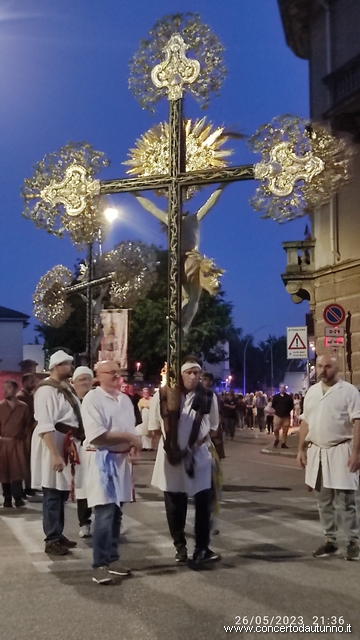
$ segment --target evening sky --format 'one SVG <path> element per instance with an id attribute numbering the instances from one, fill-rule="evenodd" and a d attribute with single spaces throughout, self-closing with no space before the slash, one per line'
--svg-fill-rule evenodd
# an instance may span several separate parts
<path id="1" fill-rule="evenodd" d="M 100 177 L 125 177 L 125 167 L 121 164 L 138 137 L 155 124 L 167 118 L 167 100 L 159 104 L 154 115 L 140 107 L 128 89 L 129 61 L 156 20 L 169 13 L 192 11 L 200 14 L 203 21 L 211 26 L 224 46 L 228 73 L 219 98 L 213 99 L 205 114 L 191 96 L 185 98 L 185 115 L 194 118 L 206 116 L 215 124 L 237 129 L 250 136 L 260 126 L 280 114 L 291 113 L 308 116 L 308 66 L 306 61 L 298 59 L 286 45 L 276 0 L 179 0 L 175 1 L 145 0 L 12 0 L 0 3 L 0 112 L 1 264 L 0 305 L 31 314 L 31 297 L 41 276 L 58 263 L 72 268 L 79 255 L 68 239 L 57 239 L 23 218 L 20 186 L 32 173 L 32 166 L 46 154 L 56 150 L 71 140 L 87 140 L 97 149 L 105 151 L 113 164 Z M 233 303 L 235 324 L 250 333 L 263 326 L 255 335 L 256 340 L 285 332 L 285 326 L 304 325 L 306 304 L 294 305 L 279 276 L 285 270 L 286 256 L 281 243 L 286 240 L 303 240 L 306 218 L 282 225 L 270 220 L 263 220 L 249 207 L 248 200 L 255 188 L 254 181 L 229 185 L 217 206 L 202 223 L 201 250 L 227 271 L 221 280 L 228 299 Z M 107 250 L 121 240 L 137 239 L 164 246 L 166 240 L 156 220 L 144 212 L 131 195 L 121 195 L 111 198 L 111 204 L 120 208 L 121 215 L 104 244 Z M 235 152 L 232 164 L 247 164 L 261 159 L 249 152 L 244 141 L 231 141 Z M 205 200 L 211 191 L 205 189 L 190 206 L 190 212 Z M 26 330 L 26 341 L 34 341 L 33 325 Z M 165 205 L 154 196 L 158 206 Z"/>

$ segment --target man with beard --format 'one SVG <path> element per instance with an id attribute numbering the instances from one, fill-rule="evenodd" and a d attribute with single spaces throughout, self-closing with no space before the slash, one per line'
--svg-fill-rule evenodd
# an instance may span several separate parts
<path id="1" fill-rule="evenodd" d="M 325 532 L 325 543 L 312 553 L 316 559 L 338 554 L 337 532 L 336 501 L 341 514 L 343 527 L 347 537 L 346 560 L 359 560 L 359 525 L 356 502 L 356 492 L 359 482 L 360 456 L 360 394 L 354 386 L 338 378 L 338 364 L 336 358 L 326 355 L 318 358 L 316 366 L 318 382 L 308 390 L 305 399 L 299 436 L 298 463 L 306 469 L 305 482 L 311 489 L 317 490 L 320 521 Z"/>
<path id="2" fill-rule="evenodd" d="M 16 396 L 18 386 L 16 382 L 11 380 L 6 380 L 3 385 L 4 400 L 0 402 L 0 480 L 2 487 L 4 498 L 4 507 L 12 508 L 12 498 L 14 498 L 16 507 L 19 508 L 25 506 L 22 496 L 22 480 L 29 476 L 29 472 L 26 455 L 25 440 L 30 421 L 29 411 L 27 405 L 19 400 Z"/>
<path id="3" fill-rule="evenodd" d="M 196 358 L 188 356 L 181 367 L 181 378 L 180 389 L 172 389 L 166 386 L 156 392 L 151 402 L 148 430 L 160 431 L 161 435 L 151 483 L 164 492 L 165 507 L 169 529 L 176 549 L 175 562 L 186 563 L 188 559 L 185 532 L 188 498 L 193 496 L 195 504 L 195 549 L 190 565 L 197 569 L 204 563 L 219 560 L 220 556 L 209 549 L 212 487 L 212 458 L 210 450 L 210 432 L 217 430 L 219 422 L 218 410 L 211 390 L 206 390 L 200 383 L 201 368 Z"/>
<path id="4" fill-rule="evenodd" d="M 80 461 L 79 450 L 83 436 L 80 404 L 69 384 L 72 368 L 73 357 L 60 350 L 51 355 L 49 364 L 50 376 L 39 384 L 34 400 L 36 427 L 33 434 L 31 456 L 32 486 L 43 490 L 43 525 L 45 536 L 45 552 L 54 555 L 67 555 L 70 549 L 76 547 L 77 543 L 69 540 L 63 535 L 64 523 L 64 506 L 70 494 L 74 492 L 74 484 L 81 485 L 81 465 L 75 474 L 75 468 Z"/>

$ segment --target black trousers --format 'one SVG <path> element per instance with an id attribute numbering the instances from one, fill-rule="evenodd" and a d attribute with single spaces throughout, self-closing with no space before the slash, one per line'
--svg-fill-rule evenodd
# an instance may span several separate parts
<path id="1" fill-rule="evenodd" d="M 81 527 L 85 525 L 90 525 L 91 523 L 91 518 L 92 512 L 91 508 L 88 507 L 88 503 L 86 498 L 82 499 L 77 499 L 77 511 L 79 523 L 80 528 Z"/>
<path id="2" fill-rule="evenodd" d="M 13 496 L 14 500 L 22 498 L 23 491 L 22 486 L 22 481 L 16 481 L 14 482 L 6 483 L 2 483 L 2 487 L 3 495 L 5 501 L 11 501 Z"/>
<path id="3" fill-rule="evenodd" d="M 248 427 L 251 428 L 253 428 L 254 424 L 254 418 L 253 409 L 249 409 L 251 408 L 247 409 L 246 410 L 246 415 L 245 419 Z"/>
<path id="4" fill-rule="evenodd" d="M 165 491 L 164 496 L 166 514 L 170 533 L 173 539 L 175 548 L 179 549 L 186 546 L 185 529 L 188 499 L 188 494 L 181 492 L 169 492 Z M 196 550 L 207 549 L 209 545 L 210 537 L 211 497 L 211 487 L 194 495 L 195 509 L 195 546 Z"/>

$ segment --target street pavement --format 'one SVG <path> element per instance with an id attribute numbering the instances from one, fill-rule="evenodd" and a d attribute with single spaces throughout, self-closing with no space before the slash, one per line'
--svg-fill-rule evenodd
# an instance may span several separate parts
<path id="1" fill-rule="evenodd" d="M 137 502 L 125 506 L 124 521 L 127 531 L 120 542 L 123 563 L 132 567 L 134 576 L 117 580 L 115 586 L 99 586 L 91 582 L 91 541 L 79 540 L 75 505 L 67 503 L 65 535 L 79 542 L 71 556 L 50 559 L 44 552 L 40 496 L 22 509 L 0 509 L 0 640 L 105 640 L 118 637 L 122 640 L 216 640 L 237 632 L 242 638 L 317 637 L 315 632 L 266 631 L 267 622 L 286 624 L 303 620 L 306 625 L 326 623 L 333 616 L 345 624 L 338 629 L 321 634 L 330 639 L 343 637 L 349 623 L 354 638 L 360 638 L 359 585 L 360 562 L 346 562 L 342 556 L 314 560 L 312 552 L 323 540 L 317 513 L 315 494 L 306 492 L 303 471 L 297 467 L 296 460 L 281 450 L 274 455 L 265 455 L 263 450 L 272 448 L 273 436 L 249 430 L 236 433 L 234 442 L 225 442 L 226 458 L 223 462 L 224 484 L 219 522 L 220 534 L 212 538 L 211 548 L 222 554 L 222 561 L 197 572 L 174 563 L 174 549 L 168 533 L 162 496 L 150 483 L 155 454 L 147 451 L 134 469 Z M 193 508 L 190 504 L 187 528 L 189 553 L 193 550 Z M 289 455 L 295 452 L 297 436 L 291 435 Z M 346 547 L 342 534 L 339 539 L 342 552 Z M 253 627 L 252 631 L 239 628 L 243 623 Z M 237 623 L 231 632 L 224 629 Z M 264 628 L 256 632 L 256 622 Z"/>

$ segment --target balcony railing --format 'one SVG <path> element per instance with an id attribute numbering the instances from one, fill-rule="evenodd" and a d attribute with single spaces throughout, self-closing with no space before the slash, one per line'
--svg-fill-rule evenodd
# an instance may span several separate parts
<path id="1" fill-rule="evenodd" d="M 314 254 L 315 240 L 306 240 L 304 241 L 290 241 L 282 243 L 287 255 L 286 274 L 295 274 L 299 275 L 305 273 L 312 272 L 314 269 Z"/>
<path id="2" fill-rule="evenodd" d="M 331 103 L 330 111 L 332 112 L 346 100 L 352 97 L 355 93 L 360 92 L 360 55 L 358 55 L 345 64 L 326 76 L 323 80 L 330 93 Z"/>

